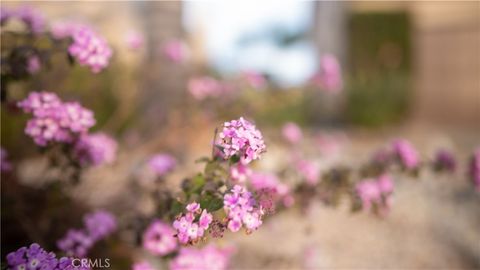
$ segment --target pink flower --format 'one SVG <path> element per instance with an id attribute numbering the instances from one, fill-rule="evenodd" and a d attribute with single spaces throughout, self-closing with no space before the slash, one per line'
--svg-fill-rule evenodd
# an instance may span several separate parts
<path id="1" fill-rule="evenodd" d="M 199 77 L 193 78 L 188 81 L 188 89 L 190 93 L 194 98 L 198 100 L 202 100 L 209 97 L 217 97 L 221 95 L 223 91 L 223 87 L 221 83 L 215 79 L 211 77 L 203 76 L 205 77 Z"/>
<path id="2" fill-rule="evenodd" d="M 381 193 L 385 193 L 386 194 L 392 193 L 394 189 L 394 184 L 392 178 L 387 174 L 382 174 L 377 180 L 378 187 Z"/>
<path id="3" fill-rule="evenodd" d="M 64 21 L 57 21 L 53 23 L 52 23 L 50 32 L 51 32 L 53 38 L 58 40 L 70 37 L 77 27 L 80 27 L 80 24 L 74 22 Z"/>
<path id="4" fill-rule="evenodd" d="M 32 55 L 34 56 L 30 56 L 27 60 L 27 69 L 26 67 L 27 72 L 33 75 L 39 72 L 41 68 L 41 64 L 40 59 L 37 55 Z"/>
<path id="5" fill-rule="evenodd" d="M 14 13 L 19 19 L 23 21 L 31 32 L 35 34 L 39 34 L 45 30 L 46 21 L 44 15 L 39 11 L 29 6 L 22 6 Z"/>
<path id="6" fill-rule="evenodd" d="M 163 48 L 163 52 L 167 59 L 174 63 L 181 63 L 185 61 L 187 56 L 187 50 L 186 45 L 181 41 L 177 40 L 173 40 L 168 42 L 167 42 Z"/>
<path id="7" fill-rule="evenodd" d="M 415 169 L 419 164 L 420 163 L 418 154 L 414 147 L 412 146 L 410 142 L 404 139 L 398 139 L 393 141 L 392 146 L 393 151 L 400 161 L 404 167 L 404 168 L 409 169 Z"/>
<path id="8" fill-rule="evenodd" d="M 3 174 L 3 172 L 7 172 L 11 171 L 12 167 L 12 165 L 8 159 L 8 154 L 6 150 L 2 147 L 0 147 L 0 170 Z"/>
<path id="9" fill-rule="evenodd" d="M 200 205 L 198 203 L 194 202 L 192 203 L 187 205 L 186 207 L 187 211 L 191 212 L 195 212 L 199 210 L 200 210 Z"/>
<path id="10" fill-rule="evenodd" d="M 302 131 L 298 125 L 292 122 L 289 122 L 284 125 L 282 129 L 282 134 L 285 139 L 290 143 L 292 144 L 296 144 L 300 142 L 303 136 L 302 133 Z"/>
<path id="11" fill-rule="evenodd" d="M 247 164 L 254 160 L 259 159 L 262 153 L 266 152 L 266 147 L 261 132 L 253 124 L 241 117 L 239 119 L 224 123 L 223 128 L 219 135 L 220 141 L 218 144 L 223 148 L 223 152 L 226 158 L 228 158 L 237 155 L 243 163 Z"/>
<path id="12" fill-rule="evenodd" d="M 180 242 L 185 244 L 190 242 L 194 242 L 203 236 L 205 232 L 209 227 L 213 220 L 213 216 L 204 209 L 202 210 L 198 203 L 194 202 L 186 206 L 187 213 L 179 217 L 173 222 L 173 226 L 177 232 L 177 237 Z M 193 221 L 198 220 L 198 223 Z M 201 215 L 198 214 L 201 213 Z"/>
<path id="13" fill-rule="evenodd" d="M 93 29 L 85 25 L 78 25 L 73 27 L 71 35 L 73 42 L 68 49 L 69 54 L 76 58 L 80 65 L 89 67 L 93 73 L 98 73 L 106 67 L 107 67 L 112 54 L 112 50 L 104 38 L 96 33 Z"/>
<path id="14" fill-rule="evenodd" d="M 210 224 L 213 220 L 213 218 L 211 214 L 209 213 L 204 209 L 202 212 L 202 213 L 199 220 L 199 227 L 205 230 L 208 229 L 208 228 Z"/>
<path id="15" fill-rule="evenodd" d="M 342 81 L 341 68 L 339 63 L 335 56 L 328 54 L 321 57 L 320 62 L 320 67 L 318 73 L 312 78 L 313 82 L 327 92 L 336 93 L 342 89 L 343 85 Z"/>
<path id="16" fill-rule="evenodd" d="M 151 223 L 143 235 L 143 247 L 147 250 L 156 255 L 163 256 L 172 252 L 177 249 L 178 244 L 176 238 L 174 237 L 175 231 L 168 225 L 159 220 L 155 220 L 155 221 Z"/>
<path id="17" fill-rule="evenodd" d="M 477 148 L 474 152 L 471 158 L 471 160 L 469 166 L 469 173 L 471 178 L 471 182 L 474 184 L 476 190 L 480 192 L 480 148 Z"/>
<path id="18" fill-rule="evenodd" d="M 356 191 L 362 202 L 362 207 L 368 211 L 371 207 L 374 202 L 375 203 L 379 202 L 380 198 L 380 191 L 375 180 L 371 179 L 367 179 L 360 182 L 356 185 Z"/>
<path id="19" fill-rule="evenodd" d="M 103 133 L 95 133 L 81 136 L 74 146 L 74 155 L 82 165 L 91 165 L 96 166 L 104 164 L 109 164 L 115 161 L 118 146 L 115 140 L 109 136 Z"/>
<path id="20" fill-rule="evenodd" d="M 143 262 L 138 262 L 132 265 L 132 270 L 155 270 L 155 269 L 150 263 L 146 261 L 141 261 Z"/>
<path id="21" fill-rule="evenodd" d="M 252 71 L 247 71 L 243 72 L 242 76 L 251 88 L 260 89 L 265 87 L 267 83 L 267 82 L 264 76 L 259 73 Z"/>
<path id="22" fill-rule="evenodd" d="M 148 165 L 153 172 L 158 176 L 161 177 L 173 171 L 177 164 L 177 163 L 176 159 L 172 156 L 168 154 L 158 154 L 151 157 L 148 162 Z"/>
<path id="23" fill-rule="evenodd" d="M 33 114 L 33 118 L 28 121 L 25 129 L 25 133 L 33 138 L 37 145 L 44 146 L 51 142 L 71 143 L 75 138 L 84 134 L 95 124 L 95 120 L 93 116 L 93 112 L 83 107 L 78 102 L 62 102 L 55 94 L 47 92 L 32 92 L 27 98 L 17 103 L 18 107 L 22 108 L 24 112 Z"/>
<path id="24" fill-rule="evenodd" d="M 320 180 L 320 172 L 313 162 L 307 160 L 302 159 L 298 161 L 297 161 L 296 165 L 297 169 L 300 174 L 306 181 L 309 185 L 316 185 Z"/>
<path id="25" fill-rule="evenodd" d="M 230 258 L 233 253 L 233 249 L 229 248 L 225 249 L 221 249 L 216 247 L 212 245 L 208 245 L 202 249 L 198 249 L 190 247 L 188 248 L 181 248 L 179 253 L 170 263 L 170 269 L 173 270 L 226 270 L 229 264 Z"/>
<path id="26" fill-rule="evenodd" d="M 231 192 L 224 195 L 224 209 L 227 214 L 228 219 L 229 219 L 227 227 L 233 232 L 236 232 L 241 229 L 242 225 L 245 225 L 248 230 L 254 230 L 258 228 L 262 223 L 263 210 L 257 206 L 256 200 L 253 198 L 252 194 L 242 187 L 238 185 L 235 185 Z"/>
<path id="27" fill-rule="evenodd" d="M 245 182 L 252 173 L 252 170 L 247 166 L 241 162 L 238 163 L 230 167 L 230 176 L 232 180 L 237 182 L 241 183 Z"/>
<path id="28" fill-rule="evenodd" d="M 127 33 L 125 37 L 125 42 L 128 48 L 132 50 L 137 50 L 144 46 L 144 37 L 140 32 L 136 31 L 131 31 Z"/>
<path id="29" fill-rule="evenodd" d="M 383 216 L 387 214 L 392 204 L 393 200 L 392 193 L 393 195 L 394 185 L 393 181 L 389 175 L 385 174 L 375 179 L 367 179 L 357 183 L 355 190 L 360 199 L 362 203 L 362 208 L 367 211 L 371 209 L 374 204 L 377 207 L 373 209 L 381 216 Z"/>

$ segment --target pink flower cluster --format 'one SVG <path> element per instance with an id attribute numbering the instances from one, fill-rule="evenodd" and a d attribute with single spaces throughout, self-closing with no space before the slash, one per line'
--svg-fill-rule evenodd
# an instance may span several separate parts
<path id="1" fill-rule="evenodd" d="M 0 147 L 0 172 L 7 172 L 11 170 L 12 169 L 12 165 L 8 159 L 8 154 L 6 150 L 2 147 Z"/>
<path id="2" fill-rule="evenodd" d="M 240 162 L 236 164 L 235 164 L 230 167 L 230 177 L 234 182 L 243 183 L 251 176 L 252 172 L 252 170 L 246 165 Z"/>
<path id="3" fill-rule="evenodd" d="M 205 76 L 203 77 L 199 77 L 191 78 L 188 82 L 188 90 L 193 97 L 198 100 L 203 100 L 209 97 L 217 97 L 224 93 L 229 89 L 219 81 L 211 77 Z"/>
<path id="4" fill-rule="evenodd" d="M 390 176 L 385 174 L 386 175 L 382 175 L 376 179 L 367 179 L 360 182 L 356 185 L 355 189 L 356 193 L 360 199 L 364 210 L 368 211 L 374 206 L 374 210 L 378 211 L 377 213 L 381 215 L 385 215 L 388 211 L 393 201 L 393 197 L 392 196 L 394 188 L 394 183 Z"/>
<path id="5" fill-rule="evenodd" d="M 307 183 L 308 184 L 313 186 L 317 184 L 320 180 L 320 171 L 318 167 L 312 162 L 308 160 L 303 159 L 299 159 L 295 164 L 298 172 Z"/>
<path id="6" fill-rule="evenodd" d="M 418 166 L 420 162 L 418 153 L 415 149 L 410 142 L 404 139 L 398 139 L 392 142 L 392 149 L 393 153 L 398 159 L 400 161 L 404 168 L 409 169 L 414 169 Z"/>
<path id="7" fill-rule="evenodd" d="M 259 159 L 262 153 L 266 152 L 266 147 L 261 132 L 253 124 L 241 117 L 239 119 L 224 123 L 223 128 L 219 135 L 220 139 L 219 146 L 222 147 L 225 158 L 229 158 L 233 156 L 238 156 L 243 163 L 247 164 L 254 160 Z"/>
<path id="8" fill-rule="evenodd" d="M 255 89 L 261 89 L 265 87 L 267 83 L 267 82 L 265 78 L 262 74 L 252 71 L 244 71 L 242 75 L 243 79 L 246 81 L 249 86 Z"/>
<path id="9" fill-rule="evenodd" d="M 471 179 L 476 189 L 476 190 L 480 192 L 480 148 L 477 148 L 473 154 L 470 165 L 469 171 Z"/>
<path id="10" fill-rule="evenodd" d="M 262 219 L 264 212 L 262 208 L 258 206 L 251 192 L 248 191 L 243 187 L 239 185 L 235 185 L 232 189 L 231 192 L 224 195 L 224 209 L 227 214 L 228 220 L 227 226 L 232 232 L 236 232 L 240 230 L 244 225 L 248 232 L 255 230 L 262 224 Z"/>
<path id="11" fill-rule="evenodd" d="M 99 210 L 85 215 L 83 219 L 84 223 L 84 228 L 80 229 L 72 229 L 68 230 L 66 235 L 61 239 L 56 242 L 59 249 L 65 252 L 70 256 L 83 257 L 87 254 L 90 248 L 98 241 L 99 241 L 113 233 L 117 228 L 117 222 L 115 217 L 107 211 Z"/>
<path id="12" fill-rule="evenodd" d="M 171 261 L 170 266 L 170 270 L 226 270 L 228 267 L 231 255 L 232 255 L 234 250 L 231 248 L 223 248 L 225 249 L 218 248 L 213 245 L 209 245 L 201 249 L 197 249 L 192 247 L 186 248 L 182 248 L 177 256 Z"/>
<path id="13" fill-rule="evenodd" d="M 256 190 L 261 195 L 268 195 L 264 193 L 267 193 L 273 201 L 273 203 L 280 201 L 282 202 L 284 206 L 289 207 L 294 203 L 294 199 L 290 192 L 290 187 L 287 185 L 281 182 L 275 174 L 271 173 L 256 172 L 251 175 L 250 179 L 250 183 L 254 190 Z M 268 209 L 267 205 L 270 205 L 270 202 L 266 201 L 264 196 L 260 196 L 259 203 L 262 209 Z M 272 212 L 271 210 L 267 212 Z"/>
<path id="14" fill-rule="evenodd" d="M 27 62 L 26 69 L 29 74 L 35 74 L 39 72 L 41 68 L 41 63 L 40 59 L 37 55 L 33 55 L 29 57 L 28 56 Z"/>
<path id="15" fill-rule="evenodd" d="M 323 89 L 329 92 L 335 93 L 340 91 L 343 86 L 341 70 L 340 64 L 335 56 L 328 54 L 321 57 L 320 62 L 320 69 L 318 73 L 313 77 L 313 82 Z"/>
<path id="16" fill-rule="evenodd" d="M 0 15 L 0 21 L 2 25 L 8 21 L 8 20 L 13 18 L 17 18 L 23 22 L 32 33 L 37 34 L 41 33 L 45 30 L 46 22 L 44 15 L 39 11 L 29 6 L 22 6 L 15 10 L 9 8 L 2 5 Z"/>
<path id="17" fill-rule="evenodd" d="M 148 162 L 149 167 L 157 176 L 161 177 L 172 171 L 176 167 L 177 163 L 176 159 L 172 156 L 168 154 L 157 154 L 150 158 Z"/>
<path id="18" fill-rule="evenodd" d="M 178 240 L 182 243 L 194 243 L 198 241 L 203 236 L 205 232 L 209 227 L 213 220 L 212 214 L 208 213 L 206 209 L 201 209 L 199 204 L 195 202 L 191 203 L 186 206 L 187 213 L 176 219 L 173 223 L 173 227 L 177 230 L 177 234 Z M 194 221 L 198 219 L 198 223 Z"/>
<path id="19" fill-rule="evenodd" d="M 76 58 L 80 65 L 89 67 L 93 73 L 98 73 L 107 66 L 112 55 L 112 50 L 104 38 L 95 32 L 91 27 L 84 25 L 77 24 L 70 26 L 70 31 L 69 35 L 73 40 L 68 49 L 69 54 Z"/>
<path id="20" fill-rule="evenodd" d="M 290 143 L 292 144 L 296 144 L 300 142 L 303 136 L 302 131 L 298 125 L 292 122 L 289 122 L 284 125 L 282 129 L 282 134 L 285 140 Z"/>
<path id="21" fill-rule="evenodd" d="M 86 134 L 81 136 L 76 143 L 74 147 L 74 155 L 81 165 L 90 165 L 97 166 L 103 164 L 109 164 L 113 162 L 116 158 L 116 154 L 118 146 L 116 141 L 109 136 L 103 133 L 96 133 L 92 134 Z"/>
<path id="22" fill-rule="evenodd" d="M 149 262 L 145 261 L 140 261 L 142 262 L 137 262 L 132 265 L 132 270 L 155 270 L 155 269 Z"/>
<path id="23" fill-rule="evenodd" d="M 137 31 L 130 31 L 126 34 L 125 38 L 125 42 L 127 46 L 130 50 L 137 50 L 143 47 L 144 43 L 144 38 L 143 34 Z"/>
<path id="24" fill-rule="evenodd" d="M 143 235 L 143 247 L 147 250 L 153 254 L 157 255 L 162 256 L 166 255 L 177 249 L 178 244 L 175 236 L 175 230 L 172 229 L 171 226 L 159 220 L 154 220 L 149 226 L 146 230 Z"/>
<path id="25" fill-rule="evenodd" d="M 181 63 L 185 61 L 187 57 L 187 48 L 185 44 L 182 41 L 178 40 L 171 40 L 165 44 L 163 48 L 163 52 L 166 58 L 170 61 L 174 63 Z"/>
<path id="26" fill-rule="evenodd" d="M 17 104 L 24 112 L 33 114 L 33 118 L 28 121 L 25 131 L 26 134 L 33 138 L 36 144 L 40 146 L 45 146 L 49 143 L 54 142 L 71 143 L 78 136 L 84 134 L 95 124 L 95 120 L 92 111 L 86 109 L 76 102 L 62 102 L 55 93 L 45 92 L 32 92 L 27 98 Z"/>

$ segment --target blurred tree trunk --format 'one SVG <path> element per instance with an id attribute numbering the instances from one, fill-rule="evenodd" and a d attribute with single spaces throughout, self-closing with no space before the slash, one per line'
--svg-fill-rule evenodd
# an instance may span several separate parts
<path id="1" fill-rule="evenodd" d="M 164 56 L 162 52 L 162 48 L 167 41 L 174 39 L 183 39 L 182 20 L 182 5 L 181 1 L 151 1 L 147 2 L 138 2 L 133 4 L 138 6 L 139 18 L 143 23 L 145 35 L 146 56 L 144 67 L 140 68 L 140 74 L 144 81 L 140 99 L 140 113 L 142 117 L 143 124 L 141 129 L 149 133 L 163 126 L 169 117 L 169 114 L 174 107 L 178 107 L 184 93 L 186 72 L 183 66 L 169 62 Z"/>
<path id="2" fill-rule="evenodd" d="M 337 57 L 341 64 L 343 73 L 346 69 L 347 45 L 347 8 L 348 2 L 338 1 L 314 1 L 314 24 L 312 28 L 311 37 L 317 48 L 317 55 L 320 57 L 325 54 L 332 54 Z M 345 98 L 345 94 L 333 95 L 316 93 L 313 103 L 313 121 L 317 123 L 328 124 L 336 124 L 341 117 L 342 105 Z"/>

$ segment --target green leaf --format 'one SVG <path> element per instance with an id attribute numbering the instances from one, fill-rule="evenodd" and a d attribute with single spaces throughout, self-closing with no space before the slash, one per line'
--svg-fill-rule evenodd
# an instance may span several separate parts
<path id="1" fill-rule="evenodd" d="M 205 209 L 209 212 L 214 212 L 222 208 L 223 206 L 223 199 L 215 196 L 209 195 L 204 195 L 200 200 L 200 204 L 201 208 Z"/>
<path id="2" fill-rule="evenodd" d="M 179 201 L 174 199 L 171 205 L 170 211 L 173 217 L 183 212 L 185 205 Z"/>

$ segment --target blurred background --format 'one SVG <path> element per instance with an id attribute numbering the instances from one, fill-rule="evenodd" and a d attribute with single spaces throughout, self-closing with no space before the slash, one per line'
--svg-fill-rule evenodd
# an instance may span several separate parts
<path id="1" fill-rule="evenodd" d="M 95 112 L 97 123 L 93 130 L 107 131 L 118 139 L 120 146 L 119 158 L 114 165 L 90 170 L 84 176 L 85 180 L 75 191 L 75 196 L 85 204 L 112 209 L 118 213 L 137 198 L 125 198 L 130 174 L 150 155 L 156 152 L 173 153 L 184 165 L 172 178 L 173 183 L 201 168 L 194 160 L 209 152 L 213 129 L 224 121 L 244 116 L 254 121 L 267 138 L 268 156 L 259 167 L 274 168 L 285 159 L 285 147 L 280 141 L 280 128 L 287 122 L 294 122 L 301 126 L 307 136 L 326 135 L 334 145 L 334 152 L 320 157 L 327 164 L 357 164 L 393 138 L 404 137 L 412 141 L 425 158 L 439 147 L 451 149 L 464 161 L 476 146 L 480 146 L 480 2 L 445 1 L 371 2 L 230 1 L 220 2 L 93 2 L 76 1 L 67 3 L 34 1 L 28 4 L 44 12 L 49 21 L 64 20 L 84 21 L 96 27 L 114 49 L 113 59 L 106 70 L 93 77 L 85 68 L 75 66 L 67 72 L 63 60 L 23 82 L 16 82 L 9 86 L 12 98 L 21 99 L 31 90 L 45 90 L 58 93 L 62 98 L 77 99 Z M 352 215 L 346 211 L 315 206 L 307 215 L 284 211 L 252 236 L 230 236 L 222 241 L 235 243 L 237 250 L 232 263 L 233 269 L 302 269 L 306 249 L 315 254 L 315 268 L 421 269 L 444 268 L 480 268 L 480 198 L 465 179 L 466 171 L 459 170 L 454 176 L 437 178 L 429 174 L 422 175 L 420 180 L 407 179 L 398 183 L 394 206 L 388 218 L 377 219 L 367 215 Z M 2 105 L 1 126 L 1 144 L 9 151 L 11 160 L 23 160 L 15 167 L 21 183 L 34 183 L 42 165 L 31 139 L 22 135 L 26 117 L 9 113 Z M 207 75 L 228 82 L 240 95 L 198 101 L 188 92 L 190 78 Z M 320 59 L 327 54 L 335 55 L 342 69 L 342 89 L 333 93 L 320 89 L 310 82 L 321 66 Z M 161 52 L 170 41 L 181 41 L 187 49 L 188 61 L 174 64 Z M 266 78 L 267 85 L 261 89 L 237 90 L 245 83 L 240 78 L 246 72 L 253 72 Z M 145 41 L 141 49 L 131 50 L 125 44 L 129 32 L 141 33 Z M 2 240 L 10 232 L 2 217 Z M 2 2 L 2 6 L 16 7 L 24 2 Z M 2 212 L 9 207 L 2 198 Z M 12 248 L 15 240 L 7 241 Z"/>

